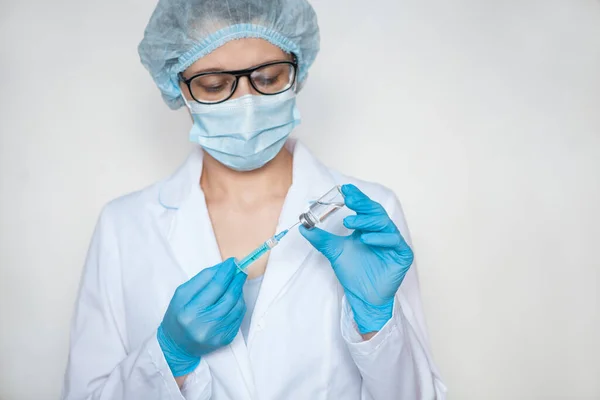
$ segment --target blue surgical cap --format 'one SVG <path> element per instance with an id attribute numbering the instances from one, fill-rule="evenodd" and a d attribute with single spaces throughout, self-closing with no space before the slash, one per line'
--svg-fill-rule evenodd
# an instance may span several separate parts
<path id="1" fill-rule="evenodd" d="M 314 61 L 319 49 L 319 29 L 315 12 L 307 0 L 159 0 L 145 30 L 144 37 L 138 48 L 142 64 L 146 67 L 159 88 L 166 103 L 174 110 L 184 105 L 178 80 L 178 73 L 183 71 L 196 61 L 232 40 L 244 38 L 261 38 L 296 56 L 299 65 L 298 82 L 301 87 L 304 82 L 309 68 Z"/>

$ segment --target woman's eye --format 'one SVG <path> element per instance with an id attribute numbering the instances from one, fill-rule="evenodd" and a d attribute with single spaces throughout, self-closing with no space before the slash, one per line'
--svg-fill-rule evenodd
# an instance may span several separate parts
<path id="1" fill-rule="evenodd" d="M 216 76 L 212 75 L 207 75 L 196 78 L 193 82 L 194 86 L 198 92 L 210 94 L 221 93 L 228 90 L 231 86 L 232 80 L 220 75 Z"/>
<path id="2" fill-rule="evenodd" d="M 202 89 L 207 92 L 214 93 L 222 91 L 226 88 L 225 87 L 224 85 L 220 85 L 216 86 L 203 86 L 203 88 Z"/>
<path id="3" fill-rule="evenodd" d="M 260 77 L 257 79 L 258 83 L 262 86 L 266 86 L 271 85 L 277 82 L 278 81 L 278 77 L 276 76 L 274 77 Z"/>

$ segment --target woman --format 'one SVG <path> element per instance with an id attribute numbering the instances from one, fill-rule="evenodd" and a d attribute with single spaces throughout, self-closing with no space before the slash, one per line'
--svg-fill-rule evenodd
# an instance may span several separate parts
<path id="1" fill-rule="evenodd" d="M 142 63 L 149 69 L 169 107 L 187 106 L 194 121 L 189 138 L 199 145 L 179 170 L 162 182 L 109 203 L 102 212 L 88 253 L 72 328 L 71 347 L 64 388 L 65 399 L 443 399 L 445 390 L 430 357 L 411 248 L 405 243 L 408 233 L 400 205 L 389 189 L 336 173 L 319 163 L 303 145 L 287 139 L 301 119 L 294 100 L 318 51 L 319 37 L 315 13 L 305 0 L 249 0 L 236 2 L 220 0 L 160 0 L 139 47 Z M 233 257 L 242 257 L 275 233 L 294 224 L 308 204 L 333 187 L 341 184 L 347 207 L 330 218 L 318 229 L 293 229 L 270 254 L 240 274 Z"/>

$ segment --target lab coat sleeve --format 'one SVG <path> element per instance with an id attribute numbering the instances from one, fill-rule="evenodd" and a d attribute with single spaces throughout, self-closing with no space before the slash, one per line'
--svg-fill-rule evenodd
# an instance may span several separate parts
<path id="1" fill-rule="evenodd" d="M 202 361 L 198 368 L 188 378 L 180 390 L 167 364 L 157 340 L 155 329 L 140 347 L 128 350 L 121 278 L 121 268 L 119 264 L 119 243 L 109 205 L 102 212 L 92 239 L 81 281 L 76 308 L 71 328 L 70 352 L 66 371 L 62 398 L 66 400 L 93 400 L 108 399 L 115 400 L 146 399 L 208 400 L 211 396 L 211 381 L 210 372 L 206 362 Z"/>
<path id="2" fill-rule="evenodd" d="M 428 342 L 421 302 L 416 266 L 414 264 L 407 274 L 396 296 L 392 317 L 380 331 L 368 341 L 364 341 L 359 333 L 350 307 L 344 296 L 342 302 L 341 325 L 342 334 L 351 355 L 362 376 L 362 400 L 428 400 L 432 399 L 445 400 L 446 389 L 433 362 Z M 407 243 L 411 243 L 401 206 L 395 196 L 391 195 L 386 208 L 390 216 L 400 230 Z"/>

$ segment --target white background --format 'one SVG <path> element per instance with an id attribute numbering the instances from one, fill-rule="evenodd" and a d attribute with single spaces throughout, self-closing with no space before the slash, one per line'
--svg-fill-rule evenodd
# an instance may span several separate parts
<path id="1" fill-rule="evenodd" d="M 592 0 L 369 0 L 315 0 L 322 29 L 322 50 L 299 101 L 304 121 L 297 134 L 326 164 L 364 179 L 378 181 L 394 189 L 402 201 L 413 233 L 434 355 L 453 399 L 600 399 L 600 312 L 599 308 L 600 186 L 600 2 Z M 148 74 L 139 63 L 136 48 L 155 1 L 53 1 L 1 1 L 0 8 L 0 400 L 58 399 L 67 354 L 68 327 L 87 245 L 101 206 L 112 198 L 143 187 L 169 174 L 187 156 L 189 120 L 184 111 L 171 112 L 163 103 Z"/>

